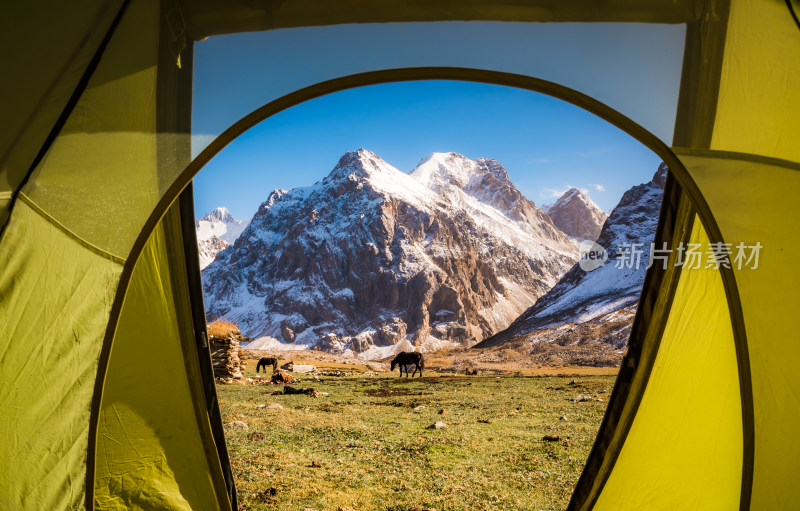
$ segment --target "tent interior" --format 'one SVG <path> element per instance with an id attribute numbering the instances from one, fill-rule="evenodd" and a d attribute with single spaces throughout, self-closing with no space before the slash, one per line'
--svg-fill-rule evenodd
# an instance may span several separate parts
<path id="1" fill-rule="evenodd" d="M 0 387 L 0 459 L 9 460 L 0 471 L 0 507 L 18 509 L 236 509 L 237 503 L 211 370 L 197 257 L 191 179 L 228 142 L 269 116 L 320 95 L 369 84 L 422 79 L 454 79 L 506 85 L 549 94 L 575 104 L 613 123 L 655 151 L 671 168 L 655 243 L 760 243 L 764 248 L 759 268 L 682 271 L 674 265 L 648 271 L 629 346 L 599 434 L 570 504 L 569 509 L 790 509 L 799 505 L 794 486 L 799 462 L 800 374 L 792 367 L 800 352 L 792 314 L 800 304 L 800 281 L 792 256 L 800 247 L 793 206 L 800 184 L 800 31 L 795 0 L 657 0 L 644 5 L 630 0 L 557 2 L 371 2 L 164 0 L 77 1 L 4 4 L 0 21 L 6 71 L 0 108 Z M 254 48 L 254 66 L 230 70 L 231 88 L 198 103 L 226 109 L 227 126 L 204 125 L 204 111 L 193 108 L 192 93 L 208 70 L 192 64 L 206 37 L 270 30 L 276 35 L 269 48 Z M 579 34 L 594 34 L 598 44 L 572 51 L 565 42 Z M 192 135 L 217 135 L 192 159 Z M 236 93 L 238 87 L 263 81 L 263 94 L 253 97 Z"/>

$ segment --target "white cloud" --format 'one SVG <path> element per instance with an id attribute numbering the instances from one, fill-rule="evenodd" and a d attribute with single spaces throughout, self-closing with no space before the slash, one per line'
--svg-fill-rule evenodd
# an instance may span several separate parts
<path id="1" fill-rule="evenodd" d="M 570 188 L 566 188 L 562 190 L 559 190 L 551 188 L 545 188 L 538 194 L 542 197 L 553 198 L 559 198 Z"/>
<path id="2" fill-rule="evenodd" d="M 539 195 L 546 198 L 559 198 L 571 188 L 577 188 L 584 193 L 588 195 L 588 189 L 576 187 L 568 184 L 560 189 L 550 188 L 546 188 L 542 190 Z"/>
<path id="3" fill-rule="evenodd" d="M 593 186 L 597 191 L 602 192 L 606 190 L 604 186 L 600 184 L 593 184 L 590 186 Z"/>

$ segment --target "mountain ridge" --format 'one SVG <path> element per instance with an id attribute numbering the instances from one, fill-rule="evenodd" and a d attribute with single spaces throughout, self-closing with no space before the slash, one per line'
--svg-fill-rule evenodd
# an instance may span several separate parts
<path id="1" fill-rule="evenodd" d="M 580 239 L 597 240 L 608 215 L 582 190 L 573 187 L 569 189 L 553 204 L 548 206 L 546 212 L 553 220 L 554 225 L 570 236 Z"/>
<path id="2" fill-rule="evenodd" d="M 512 185 L 503 166 L 491 158 L 471 160 L 455 153 L 432 153 L 408 174 L 399 171 L 368 150 L 347 152 L 325 178 L 309 187 L 274 192 L 260 207 L 244 233 L 203 272 L 204 290 L 209 317 L 235 321 L 248 337 L 264 337 L 275 345 L 312 346 L 334 352 L 351 352 L 377 357 L 405 341 L 423 350 L 450 344 L 471 344 L 506 326 L 557 281 L 578 257 L 572 241 Z M 486 203 L 495 200 L 503 211 Z"/>
<path id="3" fill-rule="evenodd" d="M 208 266 L 215 258 L 217 254 L 232 244 L 244 230 L 250 221 L 242 221 L 235 218 L 226 207 L 217 207 L 212 212 L 208 213 L 201 218 L 195 221 L 195 229 L 198 245 L 198 251 L 201 270 Z"/>
<path id="4" fill-rule="evenodd" d="M 590 272 L 583 271 L 577 264 L 568 271 L 557 284 L 519 317 L 506 329 L 484 340 L 474 347 L 479 348 L 499 346 L 537 331 L 570 324 L 575 325 L 590 323 L 615 311 L 634 310 L 638 302 L 648 263 L 650 245 L 654 238 L 658 220 L 668 168 L 663 162 L 650 181 L 633 187 L 624 193 L 620 201 L 605 222 L 597 243 L 607 250 L 608 260 L 605 265 Z M 621 255 L 620 249 L 635 243 L 643 244 L 643 253 L 638 266 L 618 268 L 615 260 Z M 623 319 L 614 331 L 614 335 L 602 340 L 618 347 L 625 347 L 634 315 L 630 314 L 617 315 Z"/>

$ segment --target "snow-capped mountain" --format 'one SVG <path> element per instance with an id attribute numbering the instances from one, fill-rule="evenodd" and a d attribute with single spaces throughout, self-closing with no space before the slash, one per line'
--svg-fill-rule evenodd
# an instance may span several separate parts
<path id="1" fill-rule="evenodd" d="M 569 188 L 554 204 L 542 209 L 550 216 L 557 227 L 570 236 L 577 238 L 595 241 L 599 236 L 607 215 L 585 192 L 576 188 Z"/>
<path id="2" fill-rule="evenodd" d="M 210 264 L 219 252 L 233 243 L 249 224 L 249 221 L 241 221 L 237 219 L 224 207 L 219 207 L 207 214 L 201 219 L 196 221 L 196 232 L 201 270 Z"/>
<path id="3" fill-rule="evenodd" d="M 578 325 L 604 320 L 610 312 L 628 310 L 613 317 L 622 318 L 622 322 L 607 341 L 618 346 L 625 346 L 633 317 L 631 312 L 638 302 L 648 264 L 650 247 L 655 235 L 668 169 L 662 162 L 650 183 L 637 185 L 626 192 L 605 223 L 597 243 L 607 250 L 608 258 L 606 264 L 586 273 L 577 264 L 563 277 L 559 283 L 516 320 L 505 330 L 486 339 L 477 346 L 481 348 L 500 345 L 520 336 L 559 325 Z M 635 262 L 633 244 L 639 244 L 639 265 Z"/>
<path id="4" fill-rule="evenodd" d="M 236 323 L 244 334 L 276 347 L 303 346 L 338 352 L 350 350 L 371 358 L 392 353 L 396 344 L 409 342 L 421 349 L 430 349 L 453 342 L 471 344 L 506 327 L 512 320 L 550 289 L 578 257 L 573 242 L 513 186 L 503 166 L 487 157 L 472 160 L 454 153 L 433 153 L 407 175 L 364 149 L 345 154 L 327 177 L 312 186 L 271 193 L 237 241 L 202 272 L 207 315 Z"/>

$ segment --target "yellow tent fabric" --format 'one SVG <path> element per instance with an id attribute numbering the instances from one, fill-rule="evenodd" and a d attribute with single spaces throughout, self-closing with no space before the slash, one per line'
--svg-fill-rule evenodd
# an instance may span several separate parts
<path id="1" fill-rule="evenodd" d="M 748 342 L 750 372 L 752 377 L 755 428 L 752 509 L 790 509 L 798 504 L 793 492 L 800 455 L 800 444 L 791 440 L 792 433 L 800 428 L 800 376 L 792 364 L 800 355 L 797 330 L 791 319 L 800 303 L 800 289 L 795 256 L 800 248 L 800 230 L 791 222 L 796 216 L 794 197 L 800 188 L 800 165 L 785 161 L 709 151 L 685 151 L 681 156 L 715 212 L 725 240 L 739 240 L 763 245 L 757 269 L 735 270 Z"/>
<path id="2" fill-rule="evenodd" d="M 618 459 L 594 509 L 683 509 L 724 510 L 737 508 L 739 504 L 743 455 L 741 412 L 737 363 L 729 314 L 719 270 L 703 268 L 685 269 L 681 272 L 654 366 L 638 412 Z M 708 244 L 709 240 L 699 219 L 695 218 L 688 243 Z"/>
<path id="3" fill-rule="evenodd" d="M 194 326 L 183 306 L 188 303 L 189 288 L 175 274 L 185 270 L 182 257 L 181 238 L 171 235 L 180 231 L 180 216 L 176 210 L 171 210 L 149 240 L 132 276 L 131 286 L 122 312 L 109 364 L 97 438 L 96 500 L 98 509 L 219 509 L 228 506 L 222 471 L 216 450 L 208 448 L 214 445 L 208 416 L 203 416 L 202 382 L 194 340 Z"/>
<path id="4" fill-rule="evenodd" d="M 0 225 L 5 224 L 13 192 L 18 188 L 72 94 L 118 12 L 122 2 L 100 2 L 93 0 L 81 0 L 68 3 L 40 2 L 27 2 L 23 5 L 4 6 L 0 24 L 0 32 L 4 37 L 3 66 L 4 75 L 3 94 L 7 99 L 0 104 L 0 118 L 4 119 L 0 127 Z"/>
<path id="5" fill-rule="evenodd" d="M 314 91 L 298 92 L 250 115 L 208 148 L 194 164 L 189 163 L 192 41 L 214 34 L 331 24 L 459 20 L 558 22 L 674 23 L 686 24 L 683 72 L 673 140 L 659 140 L 615 111 L 574 91 L 530 77 L 484 74 L 499 83 L 543 91 L 584 106 L 636 136 L 660 154 L 672 170 L 658 235 L 676 249 L 680 243 L 760 243 L 763 249 L 757 269 L 651 270 L 648 274 L 629 349 L 594 448 L 570 504 L 570 509 L 792 509 L 800 506 L 793 484 L 800 467 L 798 372 L 791 367 L 799 354 L 791 315 L 800 305 L 798 272 L 791 258 L 800 248 L 792 209 L 800 182 L 800 26 L 790 11 L 797 3 L 774 0 L 615 0 L 458 2 L 275 0 L 80 0 L 76 2 L 6 2 L 0 9 L 0 32 L 6 73 L 0 87 L 0 357 L 0 509 L 233 509 L 236 501 L 210 368 L 196 258 L 190 185 L 193 174 L 234 135 Z M 392 81 L 403 73 L 351 77 L 316 89 L 322 93 L 375 80 Z M 157 379 L 136 378 L 148 363 L 143 350 L 162 350 Z M 154 387 L 174 388 L 168 397 L 156 398 Z M 419 69 L 416 78 L 435 77 L 437 69 Z M 466 70 L 462 79 L 481 79 Z"/>

